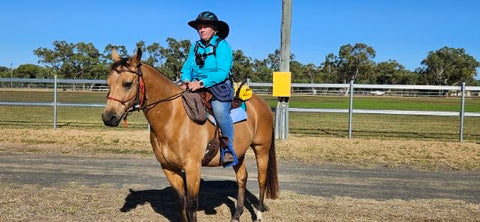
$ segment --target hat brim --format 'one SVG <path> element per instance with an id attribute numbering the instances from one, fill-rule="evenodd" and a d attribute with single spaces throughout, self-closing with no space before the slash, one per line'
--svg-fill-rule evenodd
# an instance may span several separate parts
<path id="1" fill-rule="evenodd" d="M 196 20 L 188 22 L 188 25 L 197 30 L 198 23 L 199 24 L 212 24 L 216 26 L 217 28 L 217 36 L 218 36 L 223 39 L 224 39 L 228 36 L 229 32 L 229 27 L 227 23 L 223 21 L 217 21 L 199 20 Z"/>

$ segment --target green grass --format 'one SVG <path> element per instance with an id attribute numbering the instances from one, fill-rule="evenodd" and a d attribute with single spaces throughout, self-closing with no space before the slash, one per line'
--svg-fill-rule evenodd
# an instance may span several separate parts
<path id="1" fill-rule="evenodd" d="M 459 126 L 459 117 L 418 116 L 355 114 L 353 118 L 353 137 L 372 138 L 401 138 L 452 141 L 458 140 Z M 359 109 L 413 110 L 452 111 L 458 111 L 460 106 L 460 98 L 424 97 L 369 97 L 362 96 L 354 98 L 354 108 Z M 289 133 L 297 135 L 312 135 L 338 137 L 346 137 L 348 133 L 348 115 L 331 113 L 289 113 Z M 0 106 L 0 128 L 51 128 L 53 123 L 53 108 L 45 107 Z M 77 128 L 104 127 L 101 118 L 102 108 L 58 107 L 58 127 L 73 127 Z M 301 96 L 296 96 L 289 99 L 289 107 L 304 108 L 333 108 L 348 109 L 349 97 Z M 0 101 L 47 102 L 51 102 L 53 98 L 52 92 L 0 91 Z M 58 96 L 58 101 L 66 103 L 105 103 L 106 92 L 81 92 L 61 91 Z M 464 140 L 476 141 L 480 140 L 480 118 L 476 117 L 465 117 Z M 141 112 L 135 112 L 129 118 L 129 127 L 143 129 L 147 128 L 147 122 Z M 466 112 L 480 112 L 480 98 L 466 98 Z M 277 102 L 275 97 L 263 96 L 271 107 L 275 107 Z"/>
<path id="2" fill-rule="evenodd" d="M 459 117 L 423 116 L 384 115 L 362 114 L 355 114 L 353 117 L 352 136 L 358 138 L 403 138 L 429 140 L 458 141 L 459 135 Z M 290 134 L 307 135 L 316 135 L 332 137 L 348 137 L 348 114 L 316 113 L 290 113 L 289 128 Z M 476 117 L 465 118 L 464 127 L 464 140 L 476 141 L 480 140 L 480 118 Z"/>
<path id="3" fill-rule="evenodd" d="M 353 103 L 355 109 L 391 110 L 408 110 L 431 111 L 460 111 L 461 99 L 459 98 L 431 97 L 394 97 L 356 96 Z M 289 107 L 302 108 L 326 108 L 349 109 L 349 96 L 343 96 L 339 97 L 335 96 L 297 96 L 289 99 Z M 466 98 L 466 112 L 480 112 L 480 98 Z M 270 106 L 275 107 L 277 102 L 277 98 L 269 96 L 263 97 L 266 99 Z"/>
<path id="4" fill-rule="evenodd" d="M 53 91 L 0 91 L 0 101 L 5 102 L 53 102 Z M 78 91 L 74 92 L 70 91 L 58 91 L 57 96 L 57 101 L 65 103 L 105 103 L 106 99 L 107 92 L 88 92 Z"/>

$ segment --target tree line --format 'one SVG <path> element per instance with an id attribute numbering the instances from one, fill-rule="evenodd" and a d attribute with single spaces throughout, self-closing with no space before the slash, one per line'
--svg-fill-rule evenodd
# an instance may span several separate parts
<path id="1" fill-rule="evenodd" d="M 292 82 L 301 83 L 347 83 L 353 80 L 357 83 L 371 84 L 448 85 L 457 85 L 463 81 L 470 85 L 480 85 L 480 81 L 476 80 L 477 70 L 480 64 L 474 57 L 466 53 L 465 49 L 445 47 L 428 53 L 427 57 L 421 61 L 422 67 L 417 68 L 413 71 L 408 70 L 396 60 L 389 60 L 376 63 L 373 59 L 377 56 L 374 48 L 363 43 L 341 45 L 337 54 L 329 53 L 319 67 L 313 64 L 303 64 L 295 59 L 295 55 L 291 54 L 290 70 L 292 74 Z M 32 52 L 38 57 L 39 65 L 31 64 L 23 64 L 12 70 L 8 67 L 0 66 L 0 77 L 33 78 L 51 78 L 56 74 L 58 78 L 77 79 L 106 79 L 110 68 L 111 60 L 111 49 L 116 48 L 122 57 L 128 57 L 126 46 L 108 44 L 101 53 L 92 43 L 71 43 L 64 41 L 53 41 L 53 48 L 39 47 Z M 147 46 L 144 41 L 136 42 L 136 47 L 144 51 L 143 62 L 150 64 L 172 80 L 178 79 L 184 62 L 188 54 L 191 44 L 189 40 L 178 41 L 173 38 L 167 38 L 165 47 L 155 42 Z M 271 82 L 273 72 L 279 70 L 280 54 L 279 49 L 262 59 L 254 59 L 244 54 L 242 50 L 233 50 L 233 59 L 232 76 L 237 82 L 249 78 L 255 82 Z"/>

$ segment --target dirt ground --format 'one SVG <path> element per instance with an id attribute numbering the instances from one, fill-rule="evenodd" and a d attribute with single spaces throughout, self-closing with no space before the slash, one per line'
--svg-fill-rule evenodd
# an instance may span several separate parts
<path id="1" fill-rule="evenodd" d="M 44 187 L 37 185 L 30 185 L 0 184 L 0 192 L 0 220 L 5 221 L 179 221 L 176 212 L 178 206 L 172 189 L 130 191 L 129 188 L 113 188 L 108 186 L 92 187 L 75 184 L 68 185 L 61 188 L 55 187 Z M 265 221 L 479 221 L 480 209 L 478 204 L 471 204 L 456 200 L 440 199 L 431 199 L 402 200 L 396 199 L 381 201 L 370 199 L 360 199 L 348 197 L 334 197 L 330 198 L 300 195 L 290 192 L 284 192 L 279 200 L 267 200 L 267 204 L 270 210 L 262 214 Z M 197 213 L 199 221 L 228 221 L 231 216 L 235 201 L 231 194 L 233 190 L 208 190 L 204 189 L 199 199 L 199 209 Z M 241 221 L 250 221 L 257 218 L 252 204 L 248 202 L 245 212 L 242 216 Z"/>

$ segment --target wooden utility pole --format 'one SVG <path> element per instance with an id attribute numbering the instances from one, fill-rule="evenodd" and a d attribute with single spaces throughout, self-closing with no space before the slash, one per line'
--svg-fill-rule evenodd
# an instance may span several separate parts
<path id="1" fill-rule="evenodd" d="M 289 72 L 290 54 L 291 26 L 291 18 L 292 4 L 292 0 L 282 0 L 282 11 L 281 34 L 281 40 L 280 63 L 280 70 L 278 71 L 285 72 Z"/>
<path id="2" fill-rule="evenodd" d="M 289 72 L 290 54 L 291 19 L 292 5 L 292 0 L 282 0 L 282 13 L 281 30 L 281 34 L 280 67 L 280 72 Z M 288 101 L 289 97 L 278 97 L 277 110 L 276 108 L 275 131 L 275 138 L 277 139 L 284 140 L 288 139 Z"/>

